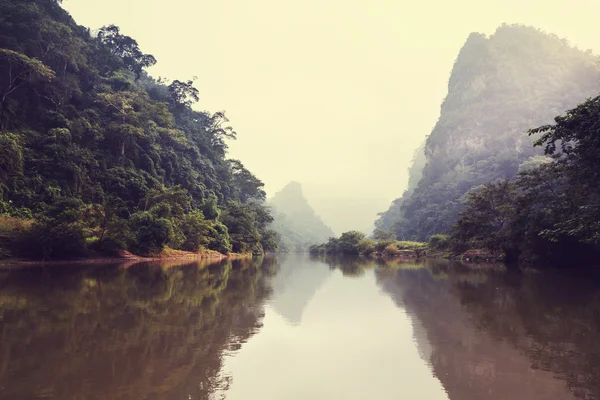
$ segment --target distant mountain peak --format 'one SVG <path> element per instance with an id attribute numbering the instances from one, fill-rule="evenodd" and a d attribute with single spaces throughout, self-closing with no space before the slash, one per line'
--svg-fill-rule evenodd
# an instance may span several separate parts
<path id="1" fill-rule="evenodd" d="M 325 241 L 330 237 L 335 236 L 333 232 L 322 220 L 315 212 L 304 195 L 302 189 L 302 185 L 296 181 L 292 181 L 285 186 L 270 199 L 269 203 L 273 209 L 274 218 L 273 227 L 282 237 L 282 241 L 287 241 L 281 246 L 291 251 L 306 249 L 309 245 L 321 243 Z"/>
<path id="2" fill-rule="evenodd" d="M 304 197 L 301 183 L 297 181 L 292 181 L 287 184 L 287 185 L 283 187 L 279 193 L 284 192 L 291 192 L 296 193 Z"/>

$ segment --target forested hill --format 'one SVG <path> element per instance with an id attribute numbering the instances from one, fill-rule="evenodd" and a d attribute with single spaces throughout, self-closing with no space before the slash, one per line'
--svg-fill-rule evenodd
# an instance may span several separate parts
<path id="1" fill-rule="evenodd" d="M 192 106 L 202 96 L 189 80 L 155 80 L 144 71 L 157 62 L 152 55 L 144 54 L 134 39 L 122 34 L 117 26 L 102 27 L 98 35 L 91 35 L 89 29 L 77 25 L 56 0 L 0 0 L 0 214 L 3 224 L 0 230 L 0 256 L 19 249 L 18 242 L 1 249 L 16 232 L 26 238 L 27 256 L 58 257 L 82 255 L 91 250 L 110 251 L 128 249 L 140 254 L 160 252 L 165 246 L 192 251 L 208 248 L 224 252 L 257 252 L 274 248 L 274 235 L 266 228 L 272 219 L 264 205 L 263 184 L 238 161 L 227 159 L 227 140 L 236 136 L 224 114 L 193 111 Z"/>
<path id="2" fill-rule="evenodd" d="M 510 178 L 516 176 L 520 165 L 542 152 L 531 145 L 536 138 L 527 136 L 528 129 L 551 122 L 554 116 L 559 115 L 600 91 L 600 75 L 598 58 L 590 53 L 573 48 L 564 40 L 533 28 L 517 25 L 502 25 L 490 38 L 478 33 L 471 34 L 459 54 L 449 80 L 447 96 L 442 104 L 440 118 L 427 140 L 425 150 L 427 162 L 420 180 L 414 192 L 394 202 L 390 210 L 381 216 L 375 225 L 384 229 L 392 227 L 400 239 L 425 240 L 433 234 L 447 231 L 456 219 L 465 194 L 472 188 L 499 178 Z"/>
<path id="3" fill-rule="evenodd" d="M 302 190 L 301 184 L 297 182 L 291 182 L 269 200 L 269 204 L 272 208 L 274 217 L 274 221 L 272 227 L 279 235 L 279 246 L 282 251 L 306 251 L 309 246 L 325 242 L 328 238 L 336 236 L 333 232 L 321 219 L 312 208 L 304 196 Z"/>

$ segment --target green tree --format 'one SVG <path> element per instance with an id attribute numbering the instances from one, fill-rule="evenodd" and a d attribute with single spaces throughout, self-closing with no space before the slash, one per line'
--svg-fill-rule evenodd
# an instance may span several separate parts
<path id="1" fill-rule="evenodd" d="M 143 69 L 155 65 L 157 61 L 152 55 L 147 54 L 143 54 L 139 48 L 137 41 L 128 36 L 122 35 L 119 28 L 113 24 L 100 29 L 98 36 L 101 42 L 109 48 L 112 54 L 122 59 L 126 67 L 135 74 L 138 80 L 141 76 Z"/>
<path id="2" fill-rule="evenodd" d="M 559 202 L 569 204 L 569 212 L 550 229 L 545 230 L 543 234 L 556 240 L 560 236 L 568 236 L 585 243 L 600 244 L 600 190 L 597 185 L 600 180 L 600 120 L 600 97 L 595 97 L 570 110 L 563 116 L 556 117 L 554 125 L 546 125 L 529 131 L 530 135 L 541 134 L 540 138 L 534 143 L 538 146 L 543 146 L 546 154 L 554 157 L 557 168 L 566 179 L 562 187 L 554 189 L 555 199 Z"/>
<path id="3" fill-rule="evenodd" d="M 513 223 L 517 216 L 516 193 L 514 184 L 506 180 L 487 184 L 468 193 L 465 203 L 465 209 L 460 213 L 453 230 L 453 236 L 458 239 L 470 243 L 474 246 L 481 247 L 504 252 L 513 256 L 516 250 L 513 240 Z"/>

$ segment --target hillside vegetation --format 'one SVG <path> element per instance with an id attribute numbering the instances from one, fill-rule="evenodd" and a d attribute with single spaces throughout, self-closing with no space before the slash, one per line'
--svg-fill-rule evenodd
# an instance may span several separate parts
<path id="1" fill-rule="evenodd" d="M 519 170 L 544 161 L 542 148 L 532 146 L 540 134 L 527 135 L 528 129 L 552 122 L 553 118 L 600 92 L 600 71 L 597 57 L 572 47 L 564 40 L 532 28 L 518 25 L 502 25 L 490 38 L 476 32 L 470 35 L 456 60 L 448 85 L 448 94 L 441 107 L 440 118 L 426 141 L 424 152 L 426 164 L 421 170 L 422 159 L 417 158 L 411 176 L 420 177 L 418 184 L 393 203 L 388 211 L 382 214 L 376 224 L 379 229 L 393 231 L 399 239 L 424 241 L 434 234 L 447 232 L 456 220 L 468 192 L 475 187 L 497 179 L 510 179 L 516 176 Z"/>
<path id="2" fill-rule="evenodd" d="M 96 36 L 78 24 L 54 0 L 0 0 L 0 213 L 5 224 L 0 242 L 4 256 L 24 255 L 42 258 L 57 258 L 86 255 L 92 250 L 106 252 L 127 249 L 139 254 L 159 254 L 166 246 L 196 252 L 205 247 L 222 252 L 262 252 L 276 247 L 274 233 L 267 228 L 272 218 L 263 204 L 265 197 L 262 183 L 238 161 L 227 159 L 227 140 L 237 137 L 224 114 L 195 111 L 191 106 L 201 99 L 191 80 L 154 79 L 144 71 L 157 62 L 153 56 L 143 53 L 134 39 L 125 35 L 115 26 L 103 27 Z M 29 221 L 26 225 L 14 219 Z"/>

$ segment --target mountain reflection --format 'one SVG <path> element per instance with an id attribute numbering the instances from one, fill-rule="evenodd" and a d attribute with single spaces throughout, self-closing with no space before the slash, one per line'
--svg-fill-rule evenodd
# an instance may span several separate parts
<path id="1" fill-rule="evenodd" d="M 50 399 L 212 399 L 219 396 L 243 399 L 315 398 L 394 398 L 418 393 L 451 400 L 508 399 L 553 400 L 600 399 L 600 293 L 597 272 L 511 272 L 495 265 L 473 266 L 437 261 L 424 263 L 343 258 L 282 257 L 212 263 L 140 263 L 128 265 L 92 265 L 0 272 L 0 398 L 12 400 Z M 358 376 L 369 376 L 367 381 L 356 380 Z"/>
<path id="2" fill-rule="evenodd" d="M 276 275 L 271 282 L 272 292 L 269 302 L 278 314 L 282 316 L 293 325 L 297 325 L 301 323 L 303 312 L 312 297 L 330 275 L 331 271 L 321 265 L 317 265 L 305 256 L 299 255 L 289 255 L 282 260 Z"/>
<path id="3" fill-rule="evenodd" d="M 483 271 L 445 262 L 430 261 L 425 269 L 378 269 L 377 275 L 382 288 L 422 326 L 424 330 L 415 329 L 417 340 L 421 347 L 425 343 L 431 348 L 430 361 L 434 372 L 446 389 L 450 399 L 499 399 L 518 398 L 535 400 L 540 399 L 596 399 L 600 395 L 598 383 L 599 372 L 598 319 L 598 291 L 582 280 L 565 281 L 565 277 L 560 273 L 544 275 L 530 273 L 523 275 L 499 271 Z"/>
<path id="4" fill-rule="evenodd" d="M 532 271 L 521 273 L 509 271 L 498 265 L 465 265 L 455 262 L 429 260 L 425 263 L 342 258 L 320 257 L 332 268 L 340 269 L 346 276 L 360 276 L 374 267 L 378 284 L 393 299 L 397 306 L 405 310 L 413 319 L 413 336 L 421 354 L 443 385 L 450 399 L 461 400 L 520 398 L 518 399 L 600 399 L 600 290 L 597 286 L 599 275 L 593 271 L 546 271 L 542 274 Z"/>

